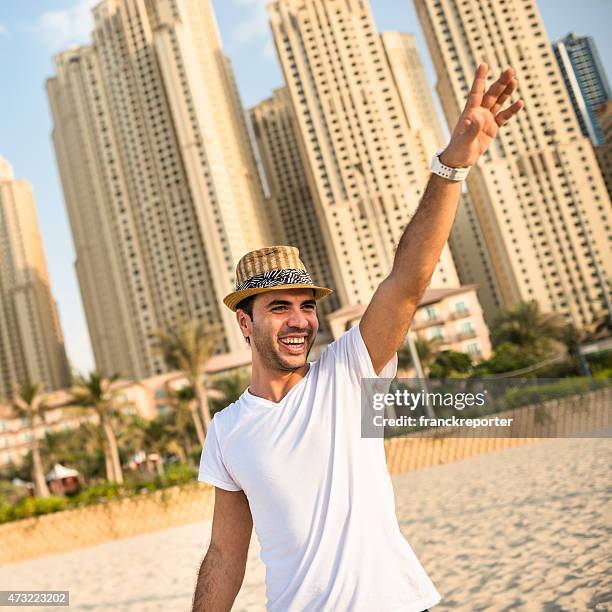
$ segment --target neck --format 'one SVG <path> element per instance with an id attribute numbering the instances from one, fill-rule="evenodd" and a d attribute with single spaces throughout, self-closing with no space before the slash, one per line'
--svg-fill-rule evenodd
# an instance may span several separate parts
<path id="1" fill-rule="evenodd" d="M 279 404 L 289 391 L 303 379 L 309 370 L 310 364 L 308 363 L 293 370 L 282 370 L 266 367 L 254 354 L 253 357 L 251 383 L 248 388 L 251 394 L 268 400 Z"/>

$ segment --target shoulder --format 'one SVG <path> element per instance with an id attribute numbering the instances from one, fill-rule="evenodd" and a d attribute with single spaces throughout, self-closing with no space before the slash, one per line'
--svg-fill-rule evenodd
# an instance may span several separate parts
<path id="1" fill-rule="evenodd" d="M 238 421 L 242 396 L 240 398 L 214 414 L 211 423 L 211 427 L 214 427 L 216 435 L 220 439 L 226 435 L 234 429 Z"/>
<path id="2" fill-rule="evenodd" d="M 326 347 L 321 353 L 319 361 L 324 362 L 332 359 L 338 361 L 344 360 L 350 354 L 356 350 L 360 350 L 365 347 L 358 323 L 346 331 L 340 336 Z"/>
<path id="3" fill-rule="evenodd" d="M 349 329 L 325 347 L 321 352 L 318 361 L 325 361 L 325 359 L 336 358 L 345 350 L 347 345 L 351 345 L 355 340 L 355 334 L 360 335 L 357 324 Z"/>
<path id="4" fill-rule="evenodd" d="M 321 353 L 317 362 L 319 372 L 323 374 L 330 372 L 336 375 L 343 373 L 346 370 L 350 370 L 351 360 L 351 356 L 355 354 L 355 349 L 359 344 L 360 333 L 357 325 L 348 330 L 327 346 Z"/>
<path id="5" fill-rule="evenodd" d="M 348 330 L 323 351 L 320 358 L 322 368 L 333 368 L 337 371 L 344 369 L 350 373 L 352 377 L 363 378 L 394 378 L 397 365 L 397 359 L 395 355 L 378 375 L 374 369 L 369 352 L 362 335 L 360 325 L 358 324 Z"/>

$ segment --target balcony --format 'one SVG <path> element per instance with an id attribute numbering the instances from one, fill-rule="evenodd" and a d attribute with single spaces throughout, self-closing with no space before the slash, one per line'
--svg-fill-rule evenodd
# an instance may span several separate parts
<path id="1" fill-rule="evenodd" d="M 452 311 L 450 315 L 450 319 L 454 320 L 461 319 L 467 317 L 471 315 L 471 313 L 469 309 L 459 309 L 461 310 L 456 310 Z"/>
<path id="2" fill-rule="evenodd" d="M 418 321 L 415 320 L 412 325 L 412 330 L 417 331 L 438 325 L 443 325 L 445 321 L 439 317 L 434 319 L 430 319 L 423 321 L 422 320 Z"/>
<path id="3" fill-rule="evenodd" d="M 475 329 L 471 329 L 471 330 L 460 331 L 457 335 L 457 339 L 461 341 L 461 340 L 465 340 L 477 337 L 477 333 Z"/>

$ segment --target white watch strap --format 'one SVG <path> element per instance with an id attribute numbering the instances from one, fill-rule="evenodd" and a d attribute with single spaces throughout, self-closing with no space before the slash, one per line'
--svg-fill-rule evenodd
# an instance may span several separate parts
<path id="1" fill-rule="evenodd" d="M 465 179 L 469 173 L 470 167 L 462 168 L 454 168 L 447 166 L 440 161 L 439 156 L 445 149 L 441 149 L 436 152 L 431 161 L 430 169 L 432 173 L 452 181 L 461 181 Z"/>

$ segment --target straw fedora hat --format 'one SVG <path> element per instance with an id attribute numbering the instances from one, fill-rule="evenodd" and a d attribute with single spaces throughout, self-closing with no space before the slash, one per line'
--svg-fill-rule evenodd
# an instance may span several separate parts
<path id="1" fill-rule="evenodd" d="M 236 289 L 222 300 L 234 312 L 239 303 L 246 298 L 261 293 L 276 290 L 299 289 L 313 289 L 317 300 L 322 299 L 334 291 L 330 289 L 315 285 L 299 257 L 299 251 L 296 247 L 286 246 L 270 246 L 249 252 L 240 259 L 236 268 Z"/>

